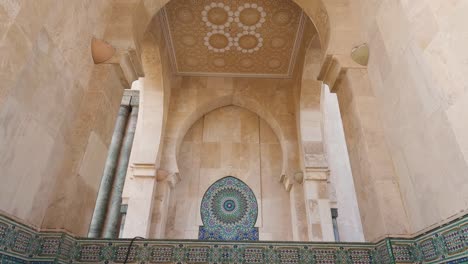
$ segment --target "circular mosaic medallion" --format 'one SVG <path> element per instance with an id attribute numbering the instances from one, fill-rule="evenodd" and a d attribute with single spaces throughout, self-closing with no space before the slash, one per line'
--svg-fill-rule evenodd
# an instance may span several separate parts
<path id="1" fill-rule="evenodd" d="M 258 40 L 254 35 L 244 35 L 239 38 L 239 44 L 241 48 L 246 49 L 252 49 L 256 47 L 259 41 Z"/>
<path id="2" fill-rule="evenodd" d="M 246 3 L 243 5 L 238 7 L 238 10 L 234 14 L 235 18 L 234 20 L 238 25 L 238 26 L 244 30 L 255 30 L 261 27 L 263 23 L 267 20 L 265 18 L 267 14 L 262 7 L 255 4 Z"/>
<path id="3" fill-rule="evenodd" d="M 239 19 L 241 23 L 247 26 L 251 26 L 255 25 L 260 21 L 261 13 L 257 10 L 253 8 L 245 8 L 247 9 L 243 9 L 239 14 Z"/>
<path id="4" fill-rule="evenodd" d="M 245 216 L 247 208 L 247 197 L 243 193 L 238 190 L 234 188 L 228 188 L 218 192 L 214 195 L 212 200 L 211 209 L 213 212 L 213 216 L 221 223 L 230 224 L 234 224 L 241 221 L 244 216 Z"/>
<path id="5" fill-rule="evenodd" d="M 220 7 L 218 7 L 210 9 L 207 14 L 208 20 L 209 21 L 213 24 L 216 25 L 222 25 L 228 22 L 229 15 L 225 9 Z"/>
<path id="6" fill-rule="evenodd" d="M 204 226 L 209 229 L 212 228 L 222 228 L 227 232 L 230 230 L 237 230 L 240 228 L 253 228 L 256 222 L 258 211 L 257 201 L 253 192 L 244 182 L 234 177 L 228 176 L 214 183 L 206 192 L 203 198 L 201 206 L 201 215 Z"/>
<path id="7" fill-rule="evenodd" d="M 228 6 L 223 3 L 212 3 L 207 5 L 202 12 L 202 19 L 208 27 L 215 29 L 224 29 L 225 27 L 229 27 L 231 23 L 234 19 L 233 17 L 233 13 Z"/>
<path id="8" fill-rule="evenodd" d="M 229 39 L 223 34 L 221 34 L 217 33 L 219 34 L 214 34 L 209 37 L 208 41 L 211 46 L 215 48 L 220 49 L 227 47 L 229 43 Z"/>
<path id="9" fill-rule="evenodd" d="M 235 202 L 232 200 L 226 200 L 223 205 L 223 207 L 225 211 L 230 212 L 234 210 L 235 210 L 236 206 Z"/>
<path id="10" fill-rule="evenodd" d="M 258 51 L 263 45 L 263 39 L 260 34 L 253 31 L 249 32 L 245 31 L 243 33 L 239 33 L 234 39 L 234 44 L 237 48 L 240 51 L 244 53 L 252 53 Z"/>
<path id="11" fill-rule="evenodd" d="M 204 43 L 206 47 L 210 50 L 218 53 L 219 52 L 224 52 L 228 50 L 230 50 L 233 45 L 233 38 L 227 33 L 223 31 L 219 30 L 213 30 L 212 32 L 208 32 L 204 39 Z"/>

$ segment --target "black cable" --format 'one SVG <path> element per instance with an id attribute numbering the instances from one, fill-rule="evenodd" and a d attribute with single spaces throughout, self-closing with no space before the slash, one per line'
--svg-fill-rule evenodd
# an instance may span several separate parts
<path id="1" fill-rule="evenodd" d="M 136 239 L 145 239 L 145 238 L 138 236 L 137 236 L 132 239 L 130 244 L 127 250 L 126 257 L 124 263 L 125 264 L 127 263 L 131 249 L 131 248 L 133 244 Z"/>

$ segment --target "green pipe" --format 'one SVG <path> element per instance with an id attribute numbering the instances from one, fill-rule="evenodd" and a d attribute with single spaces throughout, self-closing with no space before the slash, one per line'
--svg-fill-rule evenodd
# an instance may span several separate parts
<path id="1" fill-rule="evenodd" d="M 118 160 L 119 154 L 121 147 L 130 110 L 130 106 L 121 105 L 119 111 L 109 149 L 107 158 L 104 169 L 94 211 L 89 230 L 88 235 L 89 238 L 100 238 L 106 216 L 107 207 L 110 195 Z"/>
<path id="2" fill-rule="evenodd" d="M 131 114 L 129 120 L 127 130 L 125 135 L 118 162 L 118 165 L 113 190 L 111 197 L 107 219 L 105 223 L 104 230 L 104 238 L 117 238 L 118 234 L 119 226 L 117 226 L 119 222 L 121 203 L 122 205 L 122 194 L 125 182 L 129 161 L 135 133 L 138 114 L 138 106 L 132 106 Z"/>

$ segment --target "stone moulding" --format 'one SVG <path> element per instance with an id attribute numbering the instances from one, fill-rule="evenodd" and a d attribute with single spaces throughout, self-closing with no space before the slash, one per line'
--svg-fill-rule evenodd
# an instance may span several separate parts
<path id="1" fill-rule="evenodd" d="M 129 252 L 128 263 L 347 263 L 376 263 L 380 264 L 401 263 L 468 263 L 468 214 L 451 222 L 433 229 L 426 233 L 410 239 L 394 238 L 387 238 L 377 243 L 337 243 L 315 242 L 252 242 L 181 240 L 136 240 Z M 61 232 L 38 232 L 31 228 L 0 215 L 0 263 L 123 263 L 126 257 L 131 239 L 90 239 L 73 237 Z"/>

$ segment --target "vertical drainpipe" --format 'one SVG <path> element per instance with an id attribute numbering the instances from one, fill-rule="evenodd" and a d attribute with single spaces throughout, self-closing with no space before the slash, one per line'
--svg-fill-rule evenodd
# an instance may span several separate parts
<path id="1" fill-rule="evenodd" d="M 130 104 L 131 104 L 131 112 L 126 132 L 120 153 L 113 190 L 111 197 L 108 211 L 107 220 L 105 223 L 103 238 L 116 238 L 118 234 L 119 226 L 118 227 L 121 206 L 122 202 L 122 194 L 125 182 L 129 161 L 135 133 L 139 107 L 138 106 L 138 96 L 132 96 Z"/>
<path id="2" fill-rule="evenodd" d="M 88 237 L 93 238 L 100 238 L 106 216 L 107 207 L 116 169 L 118 159 L 126 127 L 127 121 L 130 111 L 130 106 L 122 104 L 120 107 L 110 146 L 103 173 L 99 190 L 93 215 L 88 233 Z"/>

